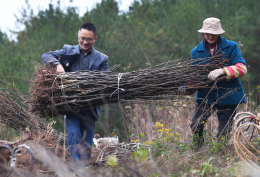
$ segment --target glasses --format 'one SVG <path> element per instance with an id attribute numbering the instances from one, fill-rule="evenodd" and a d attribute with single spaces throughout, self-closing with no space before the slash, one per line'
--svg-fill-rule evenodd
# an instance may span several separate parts
<path id="1" fill-rule="evenodd" d="M 94 39 L 90 38 L 81 37 L 77 38 L 81 41 L 92 42 L 93 42 Z"/>

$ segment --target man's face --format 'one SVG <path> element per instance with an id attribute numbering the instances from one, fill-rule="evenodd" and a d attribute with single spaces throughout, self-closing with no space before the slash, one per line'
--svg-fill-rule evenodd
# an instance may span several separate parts
<path id="1" fill-rule="evenodd" d="M 81 29 L 78 34 L 78 41 L 80 46 L 83 51 L 83 52 L 87 52 L 91 51 L 93 45 L 97 38 L 92 31 L 90 31 L 86 29 Z"/>
<path id="2" fill-rule="evenodd" d="M 204 34 L 205 38 L 209 44 L 214 44 L 218 39 L 219 35 L 217 34 L 218 35 L 206 33 Z"/>

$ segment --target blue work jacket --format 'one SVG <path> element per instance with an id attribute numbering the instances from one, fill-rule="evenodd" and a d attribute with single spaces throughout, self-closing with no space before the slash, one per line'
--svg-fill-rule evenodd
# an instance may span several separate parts
<path id="1" fill-rule="evenodd" d="M 239 78 L 234 78 L 236 79 L 225 80 L 227 81 L 221 81 L 217 82 L 217 88 L 212 89 L 208 88 L 198 89 L 196 93 L 196 102 L 203 102 L 208 104 L 211 105 L 214 101 L 216 98 L 218 106 L 219 105 L 235 105 L 240 103 L 244 103 L 247 101 L 246 100 L 242 86 Z M 246 63 L 244 59 L 241 55 L 241 52 L 236 42 L 228 40 L 223 37 L 221 37 L 222 41 L 220 45 L 218 47 L 216 51 L 216 54 L 221 49 L 223 53 L 222 57 L 231 59 L 231 63 L 230 65 L 234 65 L 238 63 L 243 63 L 246 67 Z M 191 58 L 192 60 L 202 58 L 211 57 L 210 53 L 209 53 L 204 44 L 204 41 L 203 41 L 197 45 L 191 52 Z M 214 83 L 210 84 L 209 85 L 210 88 L 213 84 Z"/>
<path id="2" fill-rule="evenodd" d="M 71 64 L 79 58 L 80 54 L 80 46 L 78 45 L 74 46 L 68 45 L 64 45 L 62 50 L 50 51 L 43 54 L 41 58 L 44 63 L 47 64 L 52 64 L 56 65 L 57 64 L 61 64 L 65 70 L 65 72 L 68 72 L 68 69 Z M 89 63 L 89 68 L 86 68 L 86 70 L 91 70 L 91 71 L 95 70 L 100 71 L 106 71 L 108 68 L 108 60 L 109 60 L 108 56 L 92 48 L 92 50 Z M 95 108 L 98 116 L 97 119 L 98 119 L 100 115 L 101 107 L 99 106 Z M 57 60 L 60 59 L 59 61 Z"/>

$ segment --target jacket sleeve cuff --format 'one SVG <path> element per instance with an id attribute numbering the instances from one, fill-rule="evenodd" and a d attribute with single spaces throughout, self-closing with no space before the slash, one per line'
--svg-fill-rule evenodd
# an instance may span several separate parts
<path id="1" fill-rule="evenodd" d="M 186 93 L 188 95 L 192 95 L 197 91 L 196 87 L 195 89 L 188 89 Z"/>
<path id="2" fill-rule="evenodd" d="M 56 66 L 58 64 L 62 64 L 58 61 L 54 61 L 56 62 L 51 63 Z"/>

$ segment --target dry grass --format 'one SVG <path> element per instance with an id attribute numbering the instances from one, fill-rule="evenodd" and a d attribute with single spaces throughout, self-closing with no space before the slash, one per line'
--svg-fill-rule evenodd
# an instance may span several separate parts
<path id="1" fill-rule="evenodd" d="M 193 97 L 182 97 L 168 105 L 149 104 L 147 103 L 139 104 L 135 104 L 125 103 L 120 105 L 121 108 L 129 142 L 136 143 L 140 143 L 140 148 L 136 154 L 128 154 L 128 162 L 122 156 L 118 157 L 119 161 L 117 166 L 111 167 L 106 163 L 106 159 L 109 155 L 109 148 L 103 163 L 92 163 L 86 170 L 80 165 L 68 160 L 64 161 L 62 148 L 57 150 L 57 140 L 45 138 L 44 141 L 36 138 L 26 142 L 34 151 L 36 158 L 36 163 L 32 172 L 28 171 L 30 156 L 24 151 L 22 151 L 23 156 L 19 156 L 21 163 L 19 163 L 19 158 L 17 165 L 11 176 L 71 176 L 75 175 L 80 176 L 195 176 L 254 176 L 256 173 L 243 164 L 235 153 L 232 140 L 228 142 L 222 141 L 218 142 L 215 137 L 218 123 L 215 113 L 211 118 L 206 125 L 205 130 L 212 133 L 205 134 L 206 141 L 203 147 L 196 151 L 192 150 L 190 125 L 194 110 L 195 105 Z M 94 148 L 92 152 L 92 160 L 100 154 L 100 150 Z M 244 104 L 239 108 L 240 112 L 245 110 Z"/>

